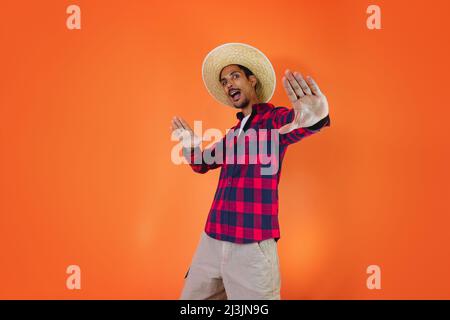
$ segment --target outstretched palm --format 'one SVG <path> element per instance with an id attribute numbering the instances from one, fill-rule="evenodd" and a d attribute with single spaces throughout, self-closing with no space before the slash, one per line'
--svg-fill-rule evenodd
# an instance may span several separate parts
<path id="1" fill-rule="evenodd" d="M 195 134 L 191 128 L 184 119 L 176 116 L 172 120 L 172 128 L 171 126 L 172 133 L 172 137 L 182 142 L 184 147 L 193 147 L 197 146 L 201 143 L 201 139 Z"/>
<path id="2" fill-rule="evenodd" d="M 320 90 L 318 86 L 311 77 L 307 77 L 305 81 L 301 74 L 297 72 L 292 73 L 290 70 L 286 70 L 285 75 L 283 78 L 283 85 L 291 102 L 292 106 L 295 111 L 295 115 L 294 120 L 290 123 L 285 125 L 279 129 L 279 134 L 285 134 L 298 128 L 308 127 L 313 125 L 328 115 L 328 103 L 326 98 Z"/>

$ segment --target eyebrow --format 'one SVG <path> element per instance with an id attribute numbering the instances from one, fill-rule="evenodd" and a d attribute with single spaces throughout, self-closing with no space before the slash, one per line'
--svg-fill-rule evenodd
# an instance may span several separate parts
<path id="1" fill-rule="evenodd" d="M 238 70 L 231 72 L 230 75 L 233 75 L 235 73 L 240 73 L 240 71 L 236 71 Z M 218 81 L 222 82 L 225 78 L 222 78 Z"/>

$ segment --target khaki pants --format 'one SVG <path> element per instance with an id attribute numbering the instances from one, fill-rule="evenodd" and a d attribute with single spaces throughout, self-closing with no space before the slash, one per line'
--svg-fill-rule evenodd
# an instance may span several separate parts
<path id="1" fill-rule="evenodd" d="M 246 299 L 253 300 L 280 299 L 280 283 L 279 264 L 276 241 L 272 239 L 246 244 L 238 244 L 226 241 L 222 241 L 212 238 L 203 231 L 199 243 L 184 281 L 184 286 L 180 299 L 187 300 L 223 299 L 238 300 Z"/>

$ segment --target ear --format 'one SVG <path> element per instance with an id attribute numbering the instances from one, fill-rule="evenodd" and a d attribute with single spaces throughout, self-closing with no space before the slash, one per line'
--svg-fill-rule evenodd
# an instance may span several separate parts
<path id="1" fill-rule="evenodd" d="M 252 75 L 249 76 L 249 82 L 250 80 L 251 84 L 256 91 L 256 89 L 257 80 L 256 76 Z"/>

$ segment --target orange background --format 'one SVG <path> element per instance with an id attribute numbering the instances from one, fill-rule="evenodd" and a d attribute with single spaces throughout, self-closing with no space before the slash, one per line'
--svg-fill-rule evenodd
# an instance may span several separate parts
<path id="1" fill-rule="evenodd" d="M 177 299 L 214 195 L 219 169 L 201 176 L 185 165 L 175 166 L 171 161 L 170 119 L 176 114 L 191 122 L 203 119 L 203 128 L 220 128 L 223 132 L 237 122 L 234 109 L 217 104 L 208 94 L 201 80 L 201 64 L 206 53 L 224 42 L 244 42 L 260 48 L 274 64 L 278 82 L 272 103 L 291 107 L 279 81 L 286 67 L 314 76 L 331 103 L 331 127 L 290 147 L 285 158 L 280 186 L 280 208 L 281 238 L 279 242 L 283 299 L 311 299 L 450 298 L 449 165 L 448 101 L 449 48 L 448 1 L 298 1 L 90 1 L 7 1 L 0 2 L 1 49 L 0 116 L 0 298 L 98 298 Z M 381 6 L 383 30 L 366 29 L 366 9 L 371 3 Z M 66 6 L 77 3 L 81 8 L 82 30 L 66 29 Z M 81 266 L 81 291 L 66 289 L 66 267 L 72 263 Z M 366 289 L 366 268 L 373 263 L 382 267 L 381 290 Z"/>

